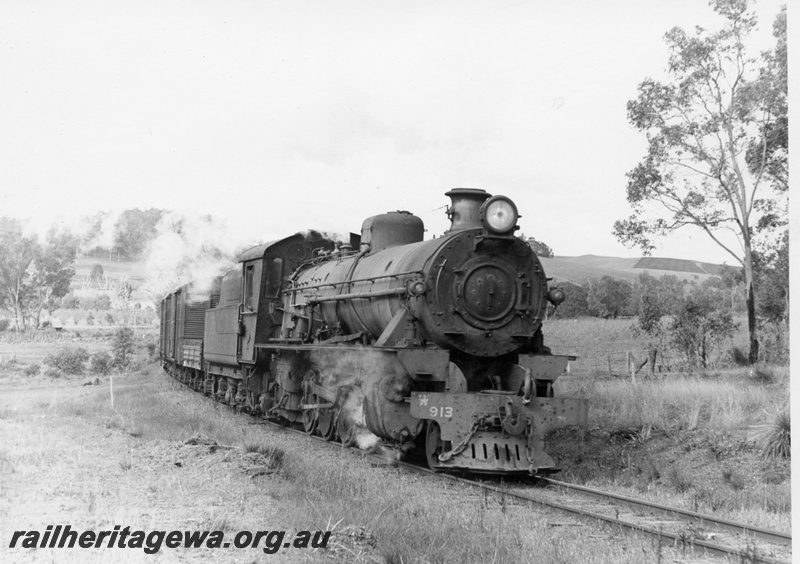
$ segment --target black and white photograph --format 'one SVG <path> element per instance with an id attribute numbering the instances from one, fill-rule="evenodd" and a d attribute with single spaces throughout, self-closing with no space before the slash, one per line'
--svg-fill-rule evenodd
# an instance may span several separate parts
<path id="1" fill-rule="evenodd" d="M 792 562 L 790 250 L 797 213 L 789 197 L 789 91 L 800 87 L 789 66 L 796 12 L 785 0 L 503 1 L 232 0 L 102 1 L 0 0 L 0 562 L 29 563 L 251 563 L 500 564 Z"/>

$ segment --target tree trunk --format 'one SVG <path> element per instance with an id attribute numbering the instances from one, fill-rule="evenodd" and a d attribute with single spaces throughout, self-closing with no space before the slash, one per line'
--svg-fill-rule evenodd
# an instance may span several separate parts
<path id="1" fill-rule="evenodd" d="M 748 284 L 747 297 L 748 330 L 749 334 L 749 351 L 748 360 L 750 364 L 754 364 L 758 361 L 759 355 L 759 342 L 757 338 L 756 327 L 756 319 L 755 304 L 754 289 L 752 284 Z"/>
<path id="2" fill-rule="evenodd" d="M 744 259 L 746 302 L 748 320 L 749 350 L 748 360 L 750 364 L 754 364 L 758 361 L 759 351 L 759 343 L 757 338 L 756 317 L 755 301 L 754 280 L 754 270 L 751 246 L 749 232 L 745 231 L 743 239 L 745 255 Z"/>

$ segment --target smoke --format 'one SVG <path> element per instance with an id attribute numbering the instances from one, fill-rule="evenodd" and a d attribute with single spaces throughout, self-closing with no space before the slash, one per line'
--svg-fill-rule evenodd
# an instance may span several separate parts
<path id="1" fill-rule="evenodd" d="M 108 212 L 99 212 L 93 216 L 86 219 L 76 230 L 77 234 L 84 240 L 83 247 L 86 251 L 98 248 L 102 249 L 111 250 L 114 245 L 114 237 L 116 229 L 116 225 L 122 213 L 120 210 Z"/>
<path id="2" fill-rule="evenodd" d="M 141 288 L 153 301 L 158 301 L 169 292 L 189 282 L 194 282 L 194 299 L 201 299 L 209 293 L 215 279 L 236 264 L 236 257 L 244 249 L 254 245 L 252 235 L 230 227 L 226 222 L 208 215 L 194 216 L 168 211 L 160 220 L 156 227 L 156 236 L 147 249 L 144 264 L 145 282 Z"/>

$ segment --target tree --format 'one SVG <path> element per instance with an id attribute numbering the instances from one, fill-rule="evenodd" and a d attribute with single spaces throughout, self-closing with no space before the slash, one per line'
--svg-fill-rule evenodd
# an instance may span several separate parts
<path id="1" fill-rule="evenodd" d="M 758 280 L 757 311 L 764 321 L 779 325 L 788 320 L 790 283 L 789 276 L 789 246 L 788 231 L 785 231 L 781 240 L 780 246 L 768 253 L 756 255 L 756 268 Z"/>
<path id="2" fill-rule="evenodd" d="M 163 210 L 152 208 L 144 211 L 137 209 L 126 210 L 121 214 L 115 226 L 113 250 L 120 257 L 128 259 L 137 259 L 141 257 L 147 246 L 156 236 L 156 226 L 163 215 Z"/>
<path id="3" fill-rule="evenodd" d="M 111 347 L 112 348 L 113 360 L 114 365 L 121 370 L 128 368 L 134 359 L 135 351 L 135 339 L 133 329 L 126 327 L 121 327 L 115 332 Z"/>
<path id="4" fill-rule="evenodd" d="M 713 350 L 719 348 L 719 344 L 726 338 L 730 338 L 737 327 L 729 311 L 715 309 L 710 302 L 700 299 L 696 300 L 690 298 L 684 304 L 670 326 L 673 343 L 685 356 L 690 365 L 703 368 L 708 366 L 710 356 Z"/>
<path id="5" fill-rule="evenodd" d="M 555 255 L 553 251 L 546 243 L 538 241 L 534 238 L 530 237 L 526 241 L 528 244 L 534 251 L 539 257 L 551 258 Z"/>
<path id="6" fill-rule="evenodd" d="M 33 327 L 38 327 L 42 309 L 47 306 L 51 312 L 55 307 L 55 300 L 64 296 L 69 292 L 71 280 L 75 273 L 74 264 L 80 239 L 70 233 L 60 233 L 53 229 L 48 232 L 44 246 L 40 247 L 33 263 L 33 268 L 29 281 L 29 297 L 25 306 L 33 322 Z"/>
<path id="7" fill-rule="evenodd" d="M 55 299 L 65 296 L 69 290 L 70 281 L 75 272 L 73 267 L 78 247 L 78 238 L 68 233 L 58 233 L 54 228 L 49 231 L 43 246 L 34 235 L 24 236 L 21 224 L 16 220 L 0 217 L 0 305 L 14 314 L 17 331 L 25 331 L 29 317 L 37 327 L 43 307 L 55 307 Z"/>
<path id="8" fill-rule="evenodd" d="M 789 275 L 789 248 L 788 231 L 785 231 L 779 246 L 767 252 L 756 254 L 756 271 L 757 279 L 756 308 L 762 328 L 766 334 L 764 339 L 772 346 L 765 349 L 763 357 L 772 361 L 781 361 L 788 360 L 787 340 L 784 335 L 788 329 L 790 284 Z"/>
<path id="9" fill-rule="evenodd" d="M 618 279 L 605 275 L 598 281 L 596 280 L 590 281 L 587 299 L 589 310 L 595 316 L 606 318 L 615 318 L 619 315 L 627 313 L 632 290 L 631 285 L 626 281 Z"/>
<path id="10" fill-rule="evenodd" d="M 553 286 L 561 289 L 565 294 L 565 301 L 556 308 L 552 305 L 548 306 L 553 317 L 572 318 L 590 315 L 587 301 L 588 293 L 587 289 L 580 285 L 567 281 L 557 283 Z"/>
<path id="11" fill-rule="evenodd" d="M 35 236 L 25 236 L 19 221 L 5 217 L 0 219 L 0 306 L 10 311 L 14 316 L 17 331 L 25 331 L 25 299 L 30 287 L 30 277 L 29 268 L 41 249 Z"/>
<path id="12" fill-rule="evenodd" d="M 754 238 L 784 223 L 786 215 L 788 138 L 787 133 L 786 39 L 785 8 L 778 17 L 774 30 L 778 45 L 774 52 L 762 54 L 761 63 L 747 54 L 744 40 L 756 24 L 755 15 L 748 11 L 747 0 L 712 0 L 712 8 L 727 20 L 720 32 L 712 33 L 698 27 L 693 34 L 677 27 L 667 32 L 665 39 L 670 53 L 668 69 L 671 81 L 664 83 L 648 78 L 639 85 L 637 98 L 627 104 L 629 122 L 648 137 L 648 151 L 643 161 L 628 173 L 627 198 L 635 213 L 627 219 L 615 222 L 614 233 L 620 241 L 631 246 L 640 246 L 647 255 L 654 249 L 652 239 L 688 225 L 700 228 L 744 268 L 750 343 L 749 360 L 754 363 L 758 357 L 755 303 Z M 723 232 L 734 233 L 740 248 L 735 248 L 722 236 Z"/>
<path id="13" fill-rule="evenodd" d="M 101 264 L 95 263 L 92 267 L 89 278 L 93 282 L 97 282 L 97 283 L 101 282 L 104 276 L 104 270 Z"/>

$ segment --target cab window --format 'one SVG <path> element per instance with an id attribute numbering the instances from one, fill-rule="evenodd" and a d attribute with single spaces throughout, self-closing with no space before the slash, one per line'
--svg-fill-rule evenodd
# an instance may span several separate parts
<path id="1" fill-rule="evenodd" d="M 251 310 L 255 309 L 254 273 L 254 265 L 250 265 L 245 268 L 244 283 L 244 305 Z"/>
<path id="2" fill-rule="evenodd" d="M 283 260 L 280 258 L 273 258 L 269 265 L 266 281 L 266 289 L 265 294 L 272 298 L 279 298 L 282 285 L 282 270 Z"/>

